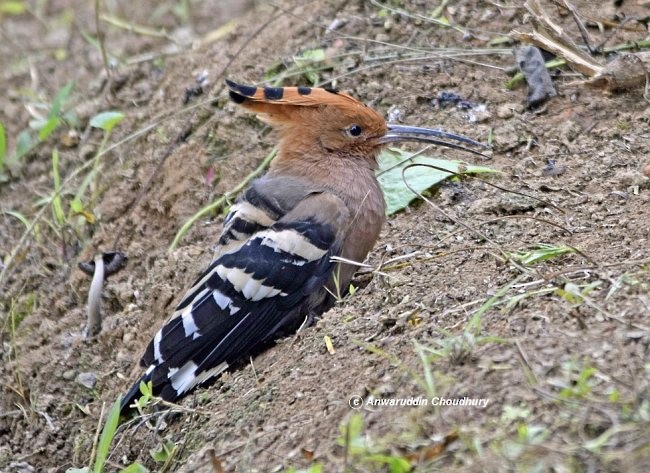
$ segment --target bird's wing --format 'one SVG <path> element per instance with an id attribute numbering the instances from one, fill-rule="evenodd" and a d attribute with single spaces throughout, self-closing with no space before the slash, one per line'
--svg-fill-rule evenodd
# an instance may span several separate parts
<path id="1" fill-rule="evenodd" d="M 325 292 L 323 286 L 329 279 L 335 264 L 330 258 L 340 253 L 343 238 L 350 220 L 349 211 L 341 199 L 329 193 L 318 192 L 308 196 L 271 226 L 252 233 L 239 247 L 216 258 L 179 306 L 177 313 L 154 337 L 143 356 L 142 364 L 147 367 L 145 374 L 133 387 L 124 399 L 123 408 L 129 405 L 138 395 L 140 381 L 152 381 L 154 393 L 160 394 L 165 400 L 173 400 L 186 393 L 195 386 L 220 373 L 231 364 L 254 351 L 260 344 L 270 340 L 285 323 L 303 315 L 318 298 L 321 302 Z"/>
<path id="2" fill-rule="evenodd" d="M 238 251 L 254 234 L 269 228 L 309 195 L 320 190 L 312 185 L 296 179 L 285 177 L 276 178 L 265 176 L 256 180 L 252 184 L 231 207 L 224 221 L 222 231 L 217 244 L 213 258 L 213 265 L 220 256 Z M 206 281 L 212 274 L 212 265 L 199 275 L 177 306 L 170 320 L 180 316 L 189 304 L 193 302 L 204 289 Z"/>

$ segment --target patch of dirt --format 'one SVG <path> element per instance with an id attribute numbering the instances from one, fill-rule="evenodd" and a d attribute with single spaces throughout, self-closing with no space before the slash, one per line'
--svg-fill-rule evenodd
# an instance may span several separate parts
<path id="1" fill-rule="evenodd" d="M 1 319 L 0 471 L 59 471 L 87 464 L 104 402 L 108 407 L 139 373 L 138 361 L 147 343 L 198 272 L 208 264 L 220 229 L 221 215 L 198 221 L 173 252 L 167 250 L 178 229 L 199 209 L 237 185 L 270 151 L 274 138 L 260 122 L 236 109 L 222 92 L 223 75 L 247 83 L 261 82 L 266 72 L 310 49 L 324 48 L 330 58 L 319 75 L 385 113 L 397 113 L 402 123 L 442 128 L 494 143 L 491 160 L 471 160 L 501 170 L 502 175 L 483 178 L 515 194 L 471 178 L 447 183 L 389 220 L 367 263 L 383 270 L 359 274 L 353 283 L 360 288 L 297 337 L 287 339 L 180 403 L 188 410 L 171 419 L 150 418 L 155 429 L 137 419 L 120 427 L 108 461 L 110 472 L 137 460 L 152 470 L 161 469 L 148 452 L 168 440 L 179 445 L 170 469 L 181 471 L 214 471 L 217 462 L 227 471 L 279 471 L 322 463 L 328 471 L 388 471 L 387 459 L 408 458 L 415 471 L 650 471 L 650 328 L 650 179 L 642 174 L 650 155 L 650 109 L 641 89 L 610 96 L 582 86 L 578 77 L 566 70 L 553 77 L 559 94 L 540 110 L 525 110 L 525 88 L 508 91 L 504 87 L 513 58 L 510 47 L 476 55 L 490 40 L 515 28 L 531 28 L 521 2 L 508 6 L 472 0 L 447 5 L 444 15 L 473 34 L 442 27 L 427 18 L 440 2 L 389 2 L 411 17 L 368 2 L 286 2 L 253 5 L 236 2 L 187 2 L 187 12 L 165 2 L 112 2 L 105 13 L 151 29 L 147 34 L 101 22 L 107 54 L 116 64 L 108 79 L 100 52 L 88 35 L 95 32 L 95 12 L 84 2 L 47 2 L 22 15 L 0 17 L 3 63 L 0 114 L 12 150 L 19 132 L 40 112 L 32 104 L 47 102 L 71 79 L 76 83 L 68 108 L 77 115 L 80 145 L 65 147 L 66 124 L 13 168 L 11 180 L 0 185 L 0 255 L 7 264 L 0 281 Z M 63 179 L 88 166 L 63 184 L 67 203 L 81 185 L 103 135 L 87 125 L 92 115 L 116 109 L 127 115 L 109 138 L 114 148 L 101 158 L 101 174 L 96 186 L 95 223 L 56 227 L 49 208 L 34 204 L 53 193 L 51 150 L 58 148 Z M 130 257 L 127 268 L 109 279 L 103 298 L 104 330 L 92 343 L 83 339 L 88 278 L 75 266 L 102 251 L 118 248 Z M 486 408 L 451 406 L 368 406 L 353 411 L 347 402 L 352 398 L 486 398 Z M 573 2 L 586 18 L 648 17 L 648 5 L 635 1 L 596 9 L 588 1 Z M 530 267 L 505 257 L 541 244 L 566 245 L 577 250 Z M 474 123 L 466 109 L 438 106 L 437 95 L 445 90 L 487 108 Z M 635 21 L 613 34 L 608 46 L 645 37 Z M 576 42 L 581 37 L 571 17 L 554 6 L 547 9 Z M 205 69 L 209 83 L 200 96 L 184 99 Z M 39 226 L 24 238 L 25 226 L 6 210 L 19 212 Z M 473 50 L 472 54 L 443 58 L 453 47 Z M 287 76 L 285 84 L 305 84 L 305 76 Z M 363 419 L 363 432 L 355 436 L 355 414 Z M 437 156 L 460 157 L 457 152 L 435 149 Z M 330 337 L 336 353 L 327 352 L 325 336 Z M 588 29 L 598 42 L 601 33 Z"/>

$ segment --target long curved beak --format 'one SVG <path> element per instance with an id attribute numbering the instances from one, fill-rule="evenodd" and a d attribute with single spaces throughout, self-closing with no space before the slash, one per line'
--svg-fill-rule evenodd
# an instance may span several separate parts
<path id="1" fill-rule="evenodd" d="M 433 144 L 446 147 L 465 151 L 482 156 L 487 157 L 478 151 L 467 148 L 458 143 L 462 143 L 483 148 L 488 148 L 488 146 L 467 137 L 460 135 L 449 133 L 439 129 L 433 129 L 418 127 L 393 124 L 388 124 L 388 131 L 384 136 L 379 139 L 379 143 L 383 144 L 401 141 L 413 141 Z M 449 140 L 458 142 L 456 143 L 442 140 Z"/>

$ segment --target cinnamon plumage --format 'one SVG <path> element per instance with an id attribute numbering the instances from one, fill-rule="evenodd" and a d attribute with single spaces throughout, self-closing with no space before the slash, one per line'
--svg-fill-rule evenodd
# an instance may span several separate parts
<path id="1" fill-rule="evenodd" d="M 139 383 L 151 381 L 154 393 L 169 401 L 174 401 L 275 339 L 281 333 L 289 333 L 331 308 L 336 296 L 345 292 L 358 266 L 331 260 L 335 255 L 352 262 L 362 262 L 375 244 L 385 219 L 384 197 L 375 176 L 378 154 L 387 143 L 410 140 L 466 150 L 463 145 L 481 146 L 477 141 L 440 130 L 388 124 L 379 113 L 350 96 L 332 89 L 297 87 L 276 88 L 247 86 L 227 81 L 232 101 L 253 112 L 279 130 L 278 152 L 266 174 L 253 182 L 233 206 L 225 219 L 215 258 L 187 292 L 166 324 L 156 333 L 142 357 L 141 364 L 146 370 L 122 400 L 123 411 L 139 396 Z"/>

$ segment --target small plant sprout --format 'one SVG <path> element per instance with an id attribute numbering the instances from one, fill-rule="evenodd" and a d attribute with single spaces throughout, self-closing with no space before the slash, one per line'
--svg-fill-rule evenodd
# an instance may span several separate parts
<path id="1" fill-rule="evenodd" d="M 173 441 L 168 440 L 163 442 L 156 448 L 150 450 L 150 454 L 153 460 L 154 460 L 158 463 L 163 463 L 164 465 L 161 471 L 166 471 L 165 466 L 169 464 L 176 454 L 178 450 L 177 446 Z"/>
<path id="2" fill-rule="evenodd" d="M 105 132 L 102 141 L 93 159 L 93 167 L 82 183 L 75 197 L 75 201 L 81 202 L 84 194 L 89 185 L 92 183 L 94 189 L 93 194 L 90 200 L 91 208 L 98 197 L 97 180 L 101 155 L 106 147 L 111 134 L 115 126 L 121 122 L 124 118 L 124 114 L 116 111 L 106 111 L 98 114 L 91 118 L 90 125 L 95 128 L 101 129 Z"/>
<path id="3" fill-rule="evenodd" d="M 138 399 L 137 404 L 137 408 L 142 409 L 150 404 L 153 398 L 153 392 L 152 381 L 148 381 L 147 383 L 143 382 L 140 383 L 140 389 L 142 396 Z"/>
<path id="4" fill-rule="evenodd" d="M 16 147 L 14 155 L 11 160 L 10 165 L 15 166 L 19 164 L 21 159 L 50 137 L 62 123 L 76 123 L 76 116 L 71 112 L 64 112 L 65 105 L 74 87 L 74 82 L 69 82 L 59 90 L 55 96 L 51 104 L 41 103 L 31 103 L 30 110 L 34 117 L 29 123 L 29 128 L 25 129 L 18 134 L 16 141 Z M 36 137 L 30 129 L 37 131 Z M 47 116 L 46 114 L 40 112 L 47 112 Z"/>

